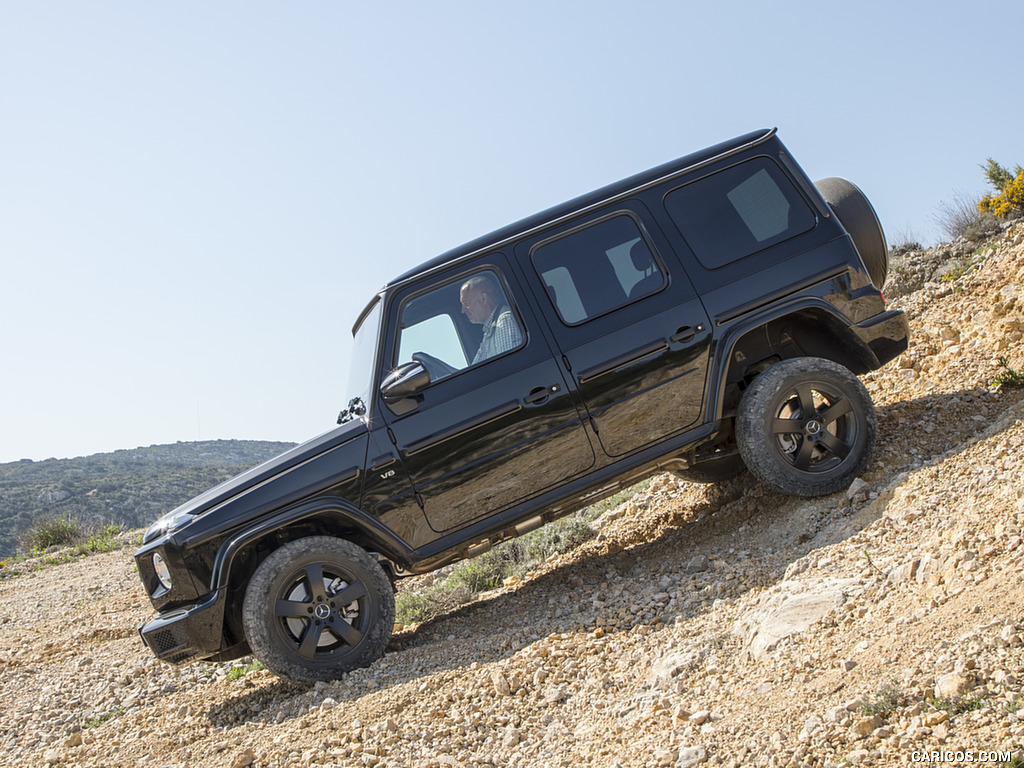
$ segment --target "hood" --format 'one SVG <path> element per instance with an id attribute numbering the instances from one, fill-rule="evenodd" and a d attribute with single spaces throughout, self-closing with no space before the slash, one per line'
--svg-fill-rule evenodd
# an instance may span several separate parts
<path id="1" fill-rule="evenodd" d="M 195 497 L 163 516 L 147 530 L 143 543 L 147 543 L 158 536 L 179 527 L 190 518 L 200 515 L 313 458 L 367 433 L 367 426 L 362 420 L 356 419 L 293 448 L 234 477 Z"/>

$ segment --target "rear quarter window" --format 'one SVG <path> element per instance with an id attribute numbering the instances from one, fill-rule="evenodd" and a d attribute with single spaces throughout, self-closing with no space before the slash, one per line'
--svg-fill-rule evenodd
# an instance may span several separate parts
<path id="1" fill-rule="evenodd" d="M 670 217 L 702 265 L 708 269 L 715 269 L 744 258 L 811 229 L 815 226 L 816 217 L 779 166 L 767 157 L 758 157 L 670 191 L 664 198 L 664 204 Z"/>

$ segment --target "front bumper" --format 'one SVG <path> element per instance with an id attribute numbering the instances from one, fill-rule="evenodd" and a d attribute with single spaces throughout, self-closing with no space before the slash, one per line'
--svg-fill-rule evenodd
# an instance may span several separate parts
<path id="1" fill-rule="evenodd" d="M 175 665 L 186 661 L 204 659 L 214 656 L 226 648 L 223 630 L 224 612 L 223 590 L 219 590 L 208 594 L 195 603 L 161 614 L 139 628 L 140 637 L 159 659 Z"/>

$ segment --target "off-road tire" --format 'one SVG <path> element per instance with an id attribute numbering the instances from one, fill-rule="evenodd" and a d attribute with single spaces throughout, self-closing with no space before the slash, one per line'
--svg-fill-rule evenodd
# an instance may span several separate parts
<path id="1" fill-rule="evenodd" d="M 787 494 L 805 496 L 825 495 L 848 487 L 864 468 L 870 458 L 877 432 L 877 422 L 873 403 L 860 380 L 846 368 L 834 362 L 820 358 L 804 357 L 782 361 L 762 372 L 752 382 L 741 399 L 735 422 L 736 437 L 744 463 L 759 480 Z"/>
<path id="2" fill-rule="evenodd" d="M 816 181 L 815 186 L 851 237 L 874 285 L 881 289 L 885 282 L 888 272 L 888 249 L 883 229 L 871 203 L 859 188 L 851 182 L 843 178 L 833 177 Z"/>
<path id="3" fill-rule="evenodd" d="M 330 536 L 312 536 L 285 544 L 268 556 L 257 568 L 245 592 L 242 615 L 244 631 L 253 654 L 269 669 L 280 677 L 302 682 L 336 679 L 351 670 L 370 665 L 383 654 L 394 626 L 395 604 L 390 582 L 377 560 L 363 549 L 348 541 Z"/>

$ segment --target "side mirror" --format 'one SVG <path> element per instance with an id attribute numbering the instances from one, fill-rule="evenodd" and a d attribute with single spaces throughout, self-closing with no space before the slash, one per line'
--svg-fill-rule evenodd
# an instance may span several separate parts
<path id="1" fill-rule="evenodd" d="M 423 364 L 419 362 L 413 361 L 401 365 L 389 374 L 381 383 L 380 390 L 382 396 L 386 403 L 392 404 L 411 397 L 421 392 L 429 386 L 431 382 L 430 376 Z"/>

